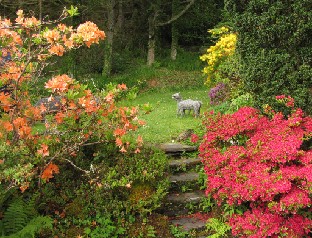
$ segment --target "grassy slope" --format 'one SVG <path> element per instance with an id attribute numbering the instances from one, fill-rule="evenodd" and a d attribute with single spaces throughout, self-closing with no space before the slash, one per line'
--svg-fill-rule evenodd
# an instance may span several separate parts
<path id="1" fill-rule="evenodd" d="M 207 87 L 204 86 L 204 78 L 200 71 L 171 70 L 167 68 L 159 68 L 157 69 L 153 69 L 154 72 L 152 76 L 144 79 L 145 83 L 136 99 L 129 101 L 124 101 L 123 104 L 130 106 L 139 106 L 141 109 L 143 104 L 149 103 L 153 110 L 146 115 L 142 109 L 141 112 L 140 119 L 145 120 L 146 125 L 139 129 L 138 133 L 141 134 L 146 142 L 158 143 L 165 142 L 170 142 L 182 132 L 188 129 L 198 130 L 202 123 L 201 118 L 196 118 L 191 114 L 182 118 L 176 116 L 177 105 L 176 101 L 172 99 L 171 95 L 179 91 L 184 99 L 188 99 L 189 98 L 203 101 L 201 113 L 208 110 L 209 104 L 207 93 Z M 142 81 L 140 77 L 138 80 Z"/>
<path id="2" fill-rule="evenodd" d="M 176 101 L 171 98 L 171 95 L 177 91 L 161 91 L 157 92 L 146 93 L 139 96 L 135 101 L 137 104 L 141 105 L 148 101 L 152 105 L 153 109 L 151 113 L 141 115 L 141 118 L 146 121 L 146 125 L 138 131 L 143 137 L 145 141 L 156 143 L 163 142 L 170 142 L 176 137 L 183 131 L 187 129 L 192 129 L 196 130 L 200 127 L 201 123 L 201 118 L 194 118 L 193 114 L 188 114 L 183 117 L 177 117 L 176 113 L 177 105 Z M 195 98 L 202 101 L 204 105 L 202 111 L 207 108 L 207 100 L 205 88 L 199 89 L 191 89 L 180 92 L 186 98 Z"/>

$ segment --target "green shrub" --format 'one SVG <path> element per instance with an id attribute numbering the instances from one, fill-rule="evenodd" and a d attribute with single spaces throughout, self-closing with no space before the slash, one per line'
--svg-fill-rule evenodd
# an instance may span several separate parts
<path id="1" fill-rule="evenodd" d="M 110 235 L 106 237 L 130 237 L 125 234 L 131 230 L 133 219 L 136 220 L 136 225 L 149 217 L 161 204 L 162 200 L 166 193 L 168 186 L 167 179 L 163 176 L 167 168 L 167 158 L 161 151 L 147 147 L 141 149 L 141 153 L 119 154 L 114 146 L 104 145 L 93 146 L 85 148 L 77 157 L 76 163 L 83 167 L 87 165 L 91 162 L 93 166 L 93 173 L 91 177 L 85 176 L 76 170 L 66 164 L 60 165 L 60 170 L 65 171 L 56 176 L 48 183 L 42 187 L 39 209 L 41 213 L 49 214 L 52 218 L 58 221 L 53 230 L 53 234 L 62 237 L 75 237 L 84 234 L 90 237 L 101 237 L 100 234 L 103 233 Z"/>
<path id="2" fill-rule="evenodd" d="M 242 65 L 240 74 L 242 78 L 245 91 L 252 93 L 258 107 L 267 103 L 273 106 L 274 102 L 274 96 L 282 94 L 291 95 L 295 100 L 297 105 L 310 114 L 312 110 L 310 106 L 312 103 L 311 91 L 312 85 L 312 43 L 311 38 L 312 26 L 311 21 L 312 13 L 310 0 L 304 0 L 284 1 L 280 0 L 270 1 L 266 0 L 258 1 L 253 0 L 241 1 L 227 0 L 225 5 L 231 16 L 234 23 L 234 29 L 239 34 L 237 50 L 240 55 Z"/>

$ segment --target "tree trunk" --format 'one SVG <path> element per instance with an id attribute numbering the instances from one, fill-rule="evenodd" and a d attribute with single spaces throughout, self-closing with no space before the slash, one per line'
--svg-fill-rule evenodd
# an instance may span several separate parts
<path id="1" fill-rule="evenodd" d="M 174 24 L 174 22 L 178 19 L 194 4 L 195 0 L 191 0 L 187 1 L 189 3 L 182 10 L 178 11 L 178 5 L 179 1 L 177 0 L 173 0 L 172 5 L 173 8 L 171 17 L 168 21 L 160 23 L 161 22 L 157 22 L 158 13 L 161 11 L 160 6 L 156 4 L 152 4 L 151 10 L 151 14 L 150 14 L 148 19 L 149 27 L 148 51 L 147 62 L 148 66 L 152 65 L 154 63 L 155 59 L 155 33 L 158 27 L 164 26 L 170 24 Z M 177 40 L 178 35 L 177 34 L 177 27 L 172 25 L 174 29 L 172 33 L 175 34 L 172 40 L 173 48 L 172 47 L 171 57 L 177 58 L 176 57 L 176 53 L 178 41 Z"/>
<path id="2" fill-rule="evenodd" d="M 178 39 L 178 30 L 176 21 L 175 21 L 171 23 L 171 35 L 172 39 L 171 44 L 171 58 L 172 60 L 176 60 L 177 55 Z M 176 14 L 177 16 L 177 10 L 179 2 L 178 0 L 172 0 L 172 19 Z"/>
<path id="3" fill-rule="evenodd" d="M 124 19 L 123 4 L 123 0 L 119 0 L 118 5 L 118 12 L 117 25 L 116 23 L 117 27 L 117 30 L 121 39 L 122 40 L 124 36 Z"/>
<path id="4" fill-rule="evenodd" d="M 106 37 L 104 55 L 104 63 L 102 73 L 103 76 L 109 76 L 111 75 L 112 67 L 112 59 L 113 49 L 114 29 L 114 24 L 115 18 L 114 20 L 115 15 L 114 8 L 115 4 L 115 0 L 109 0 L 108 2 L 107 9 L 108 15 L 107 24 Z"/>
<path id="5" fill-rule="evenodd" d="M 156 16 L 156 12 L 154 12 L 154 13 L 150 15 L 148 19 L 149 27 L 148 34 L 149 32 L 148 41 L 148 48 L 147 61 L 147 65 L 150 66 L 154 63 L 155 59 L 155 41 L 156 43 L 155 35 L 156 27 L 155 22 Z"/>
<path id="6" fill-rule="evenodd" d="M 42 0 L 39 0 L 39 20 L 42 21 Z"/>

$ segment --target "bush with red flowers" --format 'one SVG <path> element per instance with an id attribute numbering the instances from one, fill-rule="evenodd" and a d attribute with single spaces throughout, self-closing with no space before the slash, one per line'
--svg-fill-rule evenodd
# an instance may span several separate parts
<path id="1" fill-rule="evenodd" d="M 242 237 L 302 237 L 310 232 L 312 225 L 312 217 L 308 215 L 311 204 L 312 184 L 312 149 L 308 147 L 303 150 L 303 143 L 312 138 L 312 117 L 304 115 L 302 109 L 294 109 L 293 98 L 282 95 L 275 98 L 293 111 L 287 117 L 279 112 L 275 112 L 267 106 L 265 115 L 255 108 L 249 107 L 244 107 L 232 114 L 222 114 L 208 113 L 204 123 L 207 131 L 200 146 L 200 155 L 203 161 L 207 178 L 207 194 L 211 194 L 219 204 L 224 203 L 235 205 L 245 204 L 249 209 L 242 214 L 233 214 L 228 222 L 232 228 L 232 234 Z"/>

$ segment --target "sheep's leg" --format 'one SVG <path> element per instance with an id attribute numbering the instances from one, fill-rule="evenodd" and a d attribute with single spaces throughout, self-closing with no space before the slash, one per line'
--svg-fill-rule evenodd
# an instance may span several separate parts
<path id="1" fill-rule="evenodd" d="M 195 117 L 199 117 L 200 113 L 200 107 L 196 107 L 195 109 L 194 107 Z"/>
<path id="2" fill-rule="evenodd" d="M 183 117 L 185 113 L 185 109 L 181 108 L 180 111 L 180 115 Z"/>

